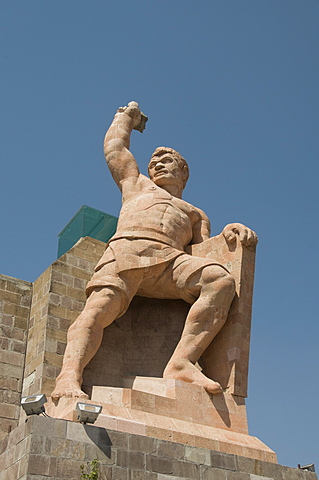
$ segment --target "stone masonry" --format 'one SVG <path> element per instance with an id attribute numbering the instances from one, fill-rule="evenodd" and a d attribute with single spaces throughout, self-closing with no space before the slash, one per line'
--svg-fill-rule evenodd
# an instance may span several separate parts
<path id="1" fill-rule="evenodd" d="M 23 389 L 23 395 L 31 395 L 37 392 L 41 392 L 49 396 L 53 390 L 55 379 L 60 371 L 66 343 L 67 330 L 72 323 L 82 310 L 86 300 L 85 291 L 86 282 L 90 279 L 97 260 L 102 254 L 105 248 L 105 243 L 92 239 L 85 242 L 79 241 L 70 251 L 59 258 L 34 282 L 32 302 L 30 314 L 30 320 Z"/>
<path id="2" fill-rule="evenodd" d="M 275 464 L 211 450 L 138 435 L 104 429 L 104 428 L 57 419 L 32 416 L 8 435 L 7 448 L 0 458 L 0 464 L 3 470 L 0 474 L 0 480 L 79 480 L 81 472 L 80 466 L 95 459 L 99 461 L 100 471 L 99 480 L 180 480 L 184 479 L 195 480 L 317 480 L 317 474 Z"/>
<path id="3" fill-rule="evenodd" d="M 32 285 L 31 283 L 16 279 L 8 276 L 0 275 L 0 343 L 1 347 L 0 352 L 0 408 L 1 412 L 0 423 L 0 438 L 17 426 L 19 417 L 21 392 L 24 367 L 28 325 L 32 293 Z"/>

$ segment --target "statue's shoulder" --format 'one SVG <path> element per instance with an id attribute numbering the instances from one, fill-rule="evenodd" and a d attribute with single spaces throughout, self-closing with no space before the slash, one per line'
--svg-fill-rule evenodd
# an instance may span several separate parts
<path id="1" fill-rule="evenodd" d="M 125 179 L 122 183 L 122 188 L 123 202 L 128 200 L 138 195 L 142 195 L 154 187 L 154 183 L 150 179 L 144 175 L 140 173 L 137 178 L 132 177 Z"/>
<path id="2" fill-rule="evenodd" d="M 198 207 L 194 207 L 201 220 L 208 221 L 209 223 L 209 218 L 205 212 L 199 208 Z"/>

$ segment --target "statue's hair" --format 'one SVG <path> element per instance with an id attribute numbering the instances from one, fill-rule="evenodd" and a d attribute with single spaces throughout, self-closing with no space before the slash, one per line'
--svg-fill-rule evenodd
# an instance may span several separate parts
<path id="1" fill-rule="evenodd" d="M 183 158 L 181 154 L 175 150 L 169 147 L 165 147 L 164 146 L 156 148 L 151 157 L 151 161 L 155 156 L 160 156 L 166 153 L 170 153 L 177 162 L 181 169 L 184 170 L 186 166 L 186 168 L 187 174 L 184 181 L 183 188 L 185 188 L 185 186 L 189 177 L 189 169 L 187 161 Z"/>

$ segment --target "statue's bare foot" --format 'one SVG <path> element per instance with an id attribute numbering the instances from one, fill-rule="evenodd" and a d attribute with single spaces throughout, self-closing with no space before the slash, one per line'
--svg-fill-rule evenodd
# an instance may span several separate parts
<path id="1" fill-rule="evenodd" d="M 62 397 L 77 398 L 82 398 L 89 399 L 88 395 L 84 393 L 81 389 L 81 387 L 80 383 L 74 380 L 61 379 L 59 382 L 58 380 L 55 388 L 51 395 L 51 396 L 53 400 L 57 400 Z"/>
<path id="2" fill-rule="evenodd" d="M 197 367 L 187 360 L 178 360 L 174 361 L 170 361 L 165 369 L 163 376 L 165 378 L 170 378 L 183 381 L 204 387 L 207 392 L 211 394 L 218 394 L 222 393 L 223 389 L 219 383 L 209 379 L 200 371 Z"/>

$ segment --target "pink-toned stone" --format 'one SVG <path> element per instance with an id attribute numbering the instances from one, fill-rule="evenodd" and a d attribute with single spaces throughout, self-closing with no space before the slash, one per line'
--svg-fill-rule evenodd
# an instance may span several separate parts
<path id="1" fill-rule="evenodd" d="M 244 254 L 233 253 L 246 247 L 254 250 L 257 240 L 256 234 L 243 225 L 236 223 L 227 225 L 221 234 L 211 239 L 209 220 L 203 211 L 182 200 L 182 192 L 189 176 L 188 165 L 181 155 L 171 148 L 160 147 L 155 150 L 149 164 L 149 179 L 140 173 L 134 157 L 129 150 L 130 136 L 133 129 L 144 131 L 145 119 L 136 102 L 131 102 L 128 106 L 119 109 L 105 137 L 104 150 L 108 166 L 122 193 L 123 203 L 116 234 L 111 239 L 108 247 L 95 269 L 95 273 L 87 287 L 88 299 L 83 312 L 70 327 L 63 366 L 52 396 L 57 399 L 63 396 L 87 396 L 81 388 L 84 368 L 98 351 L 103 337 L 103 329 L 109 326 L 124 313 L 135 295 L 160 299 L 181 299 L 194 306 L 188 312 L 180 339 L 170 357 L 162 375 L 166 378 L 178 379 L 203 387 L 212 395 L 232 386 L 232 393 L 242 394 L 245 389 L 244 375 L 247 371 L 245 361 L 237 368 L 242 352 L 246 353 L 249 344 L 235 339 L 231 325 L 239 321 L 232 318 L 238 311 L 238 302 L 234 301 L 236 277 L 241 266 L 240 257 Z M 63 273 L 62 280 L 72 286 L 74 277 L 81 277 L 81 269 L 90 268 L 90 261 L 80 259 L 66 268 L 60 262 L 56 262 Z M 73 303 L 69 297 L 53 297 L 50 313 L 74 320 L 70 308 Z M 229 314 L 226 341 L 222 334 L 219 344 L 217 339 Z M 147 340 L 156 349 L 161 339 L 148 335 Z M 245 286 L 246 300 L 251 294 L 251 287 L 247 281 Z M 204 366 L 203 372 L 195 364 L 201 358 Z M 242 316 L 240 322 L 247 325 L 249 319 Z M 217 346 L 207 348 L 216 338 Z M 253 259 L 253 255 L 246 253 L 247 261 Z M 241 287 L 237 284 L 238 293 Z"/>
<path id="2" fill-rule="evenodd" d="M 243 400 L 227 393 L 216 396 L 209 395 L 203 388 L 176 380 L 162 380 L 154 379 L 154 383 L 161 384 L 161 395 L 150 392 L 138 390 L 140 384 L 145 390 L 151 379 L 125 378 L 123 384 L 130 384 L 134 388 L 126 388 L 94 387 L 91 401 L 86 399 L 87 403 L 102 404 L 102 412 L 96 421 L 96 425 L 107 428 L 186 444 L 233 454 L 243 455 L 271 462 L 276 462 L 276 457 L 273 451 L 256 438 L 248 435 L 246 418 Z M 62 418 L 75 419 L 75 408 L 77 400 L 73 398 L 62 398 L 56 406 L 50 399 L 47 406 L 47 412 L 52 416 Z M 203 409 L 194 409 L 189 417 L 185 414 L 186 405 L 193 402 L 203 406 Z M 170 396 L 165 396 L 163 388 L 165 383 Z M 210 404 L 211 408 L 206 407 Z"/>
<path id="3" fill-rule="evenodd" d="M 79 396 L 89 395 L 87 402 L 102 404 L 103 410 L 96 424 L 113 429 L 233 453 L 249 448 L 251 458 L 274 458 L 274 453 L 267 447 L 248 436 L 244 397 L 246 397 L 252 291 L 256 235 L 241 224 L 229 224 L 217 237 L 209 238 L 209 223 L 205 213 L 180 199 L 188 172 L 187 165 L 175 150 L 161 148 L 154 152 L 150 166 L 150 180 L 139 173 L 134 159 L 128 149 L 129 136 L 138 119 L 139 111 L 135 104 L 116 115 L 106 138 L 106 156 L 111 170 L 123 193 L 123 206 L 117 233 L 110 245 L 117 245 L 115 258 L 122 276 L 114 289 L 112 282 L 101 284 L 100 294 L 96 289 L 101 278 L 98 272 L 89 285 L 92 291 L 83 313 L 75 320 L 84 303 L 83 285 L 90 279 L 94 265 L 102 255 L 99 266 L 111 258 L 109 248 L 103 256 L 103 243 L 90 239 L 82 239 L 66 254 L 55 262 L 36 282 L 33 297 L 25 375 L 29 379 L 34 374 L 34 382 L 26 384 L 25 393 L 43 391 L 48 395 L 52 390 L 52 372 L 59 368 L 68 326 L 74 324 L 69 331 L 64 366 L 53 396 L 60 401 L 55 405 L 50 398 L 46 407 L 49 415 L 76 421 L 75 406 Z M 176 288 L 176 278 L 167 289 L 152 284 L 169 265 L 167 258 L 174 263 L 182 251 L 187 252 L 191 275 L 205 271 L 209 271 L 208 280 L 201 276 L 197 279 L 198 290 L 193 288 L 194 300 L 201 295 L 201 299 L 214 306 L 213 310 L 190 313 L 188 293 L 181 288 L 180 297 L 171 299 L 168 293 Z M 118 151 L 117 125 L 121 125 L 125 150 Z M 190 341 L 189 337 L 200 338 L 203 331 L 208 331 L 210 336 L 206 343 Z M 126 292 L 129 300 L 137 293 L 126 313 L 121 316 L 127 304 L 121 292 Z M 151 238 L 145 237 L 145 226 L 154 228 Z M 128 238 L 141 242 L 130 250 Z M 86 314 L 90 310 L 95 312 L 88 325 Z M 215 318 L 219 328 L 212 329 L 210 319 Z M 94 335 L 90 338 L 85 334 L 87 325 Z M 193 330 L 198 321 L 202 322 L 200 330 Z M 182 375 L 176 365 L 183 362 Z M 83 370 L 74 359 L 87 366 Z M 112 163 L 114 154 L 117 159 L 116 168 Z M 84 352 L 82 358 L 78 358 L 78 350 Z M 234 285 L 236 292 L 231 307 Z M 226 285 L 218 284 L 221 277 Z M 222 311 L 220 320 L 216 311 Z M 178 278 L 184 273 L 181 267 Z M 162 258 L 161 249 L 166 249 Z M 135 284 L 141 284 L 136 291 Z"/>

